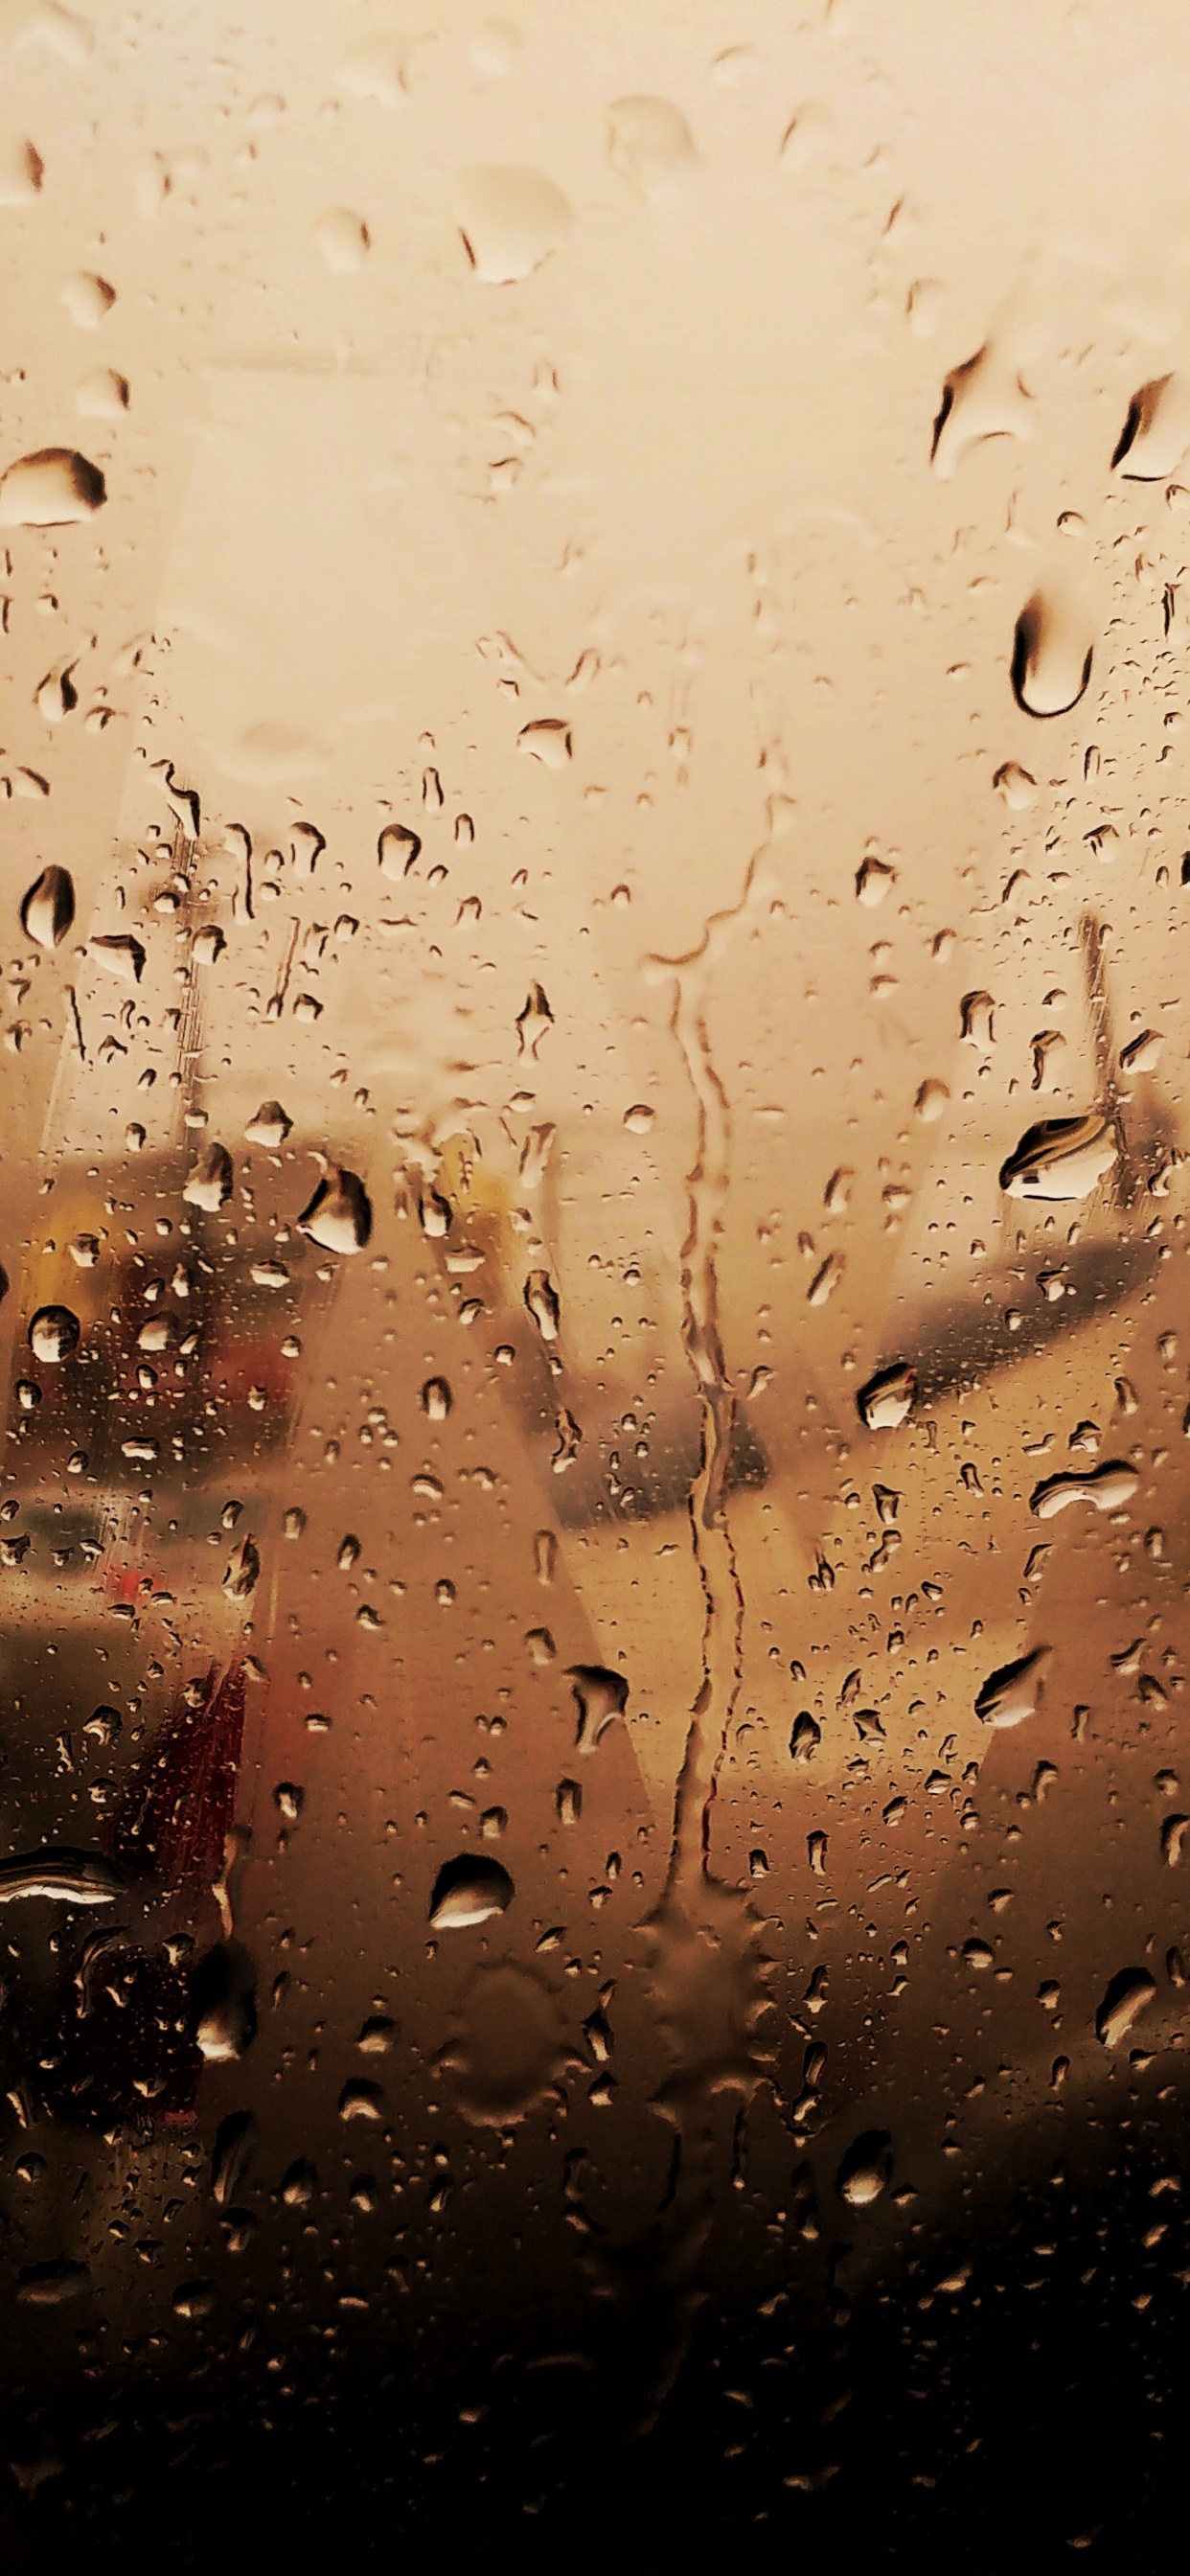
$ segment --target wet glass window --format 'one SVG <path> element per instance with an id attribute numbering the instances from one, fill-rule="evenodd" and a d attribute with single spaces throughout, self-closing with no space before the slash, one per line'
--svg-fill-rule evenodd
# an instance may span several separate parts
<path id="1" fill-rule="evenodd" d="M 1161 2565 L 1185 2403 L 1190 1393 L 1186 685 L 1190 464 L 1184 16 L 1166 0 L 886 8 L 871 0 L 383 6 L 12 0 L 0 30 L 0 979 L 4 1449 L 0 1475 L 0 2540 L 13 2567 L 242 2563 L 613 2556 L 646 2570 L 725 2551 L 975 2568 L 1012 2551 Z"/>

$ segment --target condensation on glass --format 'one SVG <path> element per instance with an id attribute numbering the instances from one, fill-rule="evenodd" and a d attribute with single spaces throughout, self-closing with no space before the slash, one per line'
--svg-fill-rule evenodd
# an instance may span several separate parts
<path id="1" fill-rule="evenodd" d="M 647 2568 L 714 2541 L 979 2566 L 984 2548 L 1156 2548 L 1184 2387 L 1187 1407 L 1185 670 L 1190 461 L 1184 15 L 1165 0 L 883 10 L 874 0 L 509 9 L 74 7 L 5 7 L 0 129 L 5 1459 L 1 1491 L 0 1902 L 5 2545 L 14 2565 L 208 2563 L 243 2543 L 387 2564 L 400 2544 L 598 2547 Z"/>

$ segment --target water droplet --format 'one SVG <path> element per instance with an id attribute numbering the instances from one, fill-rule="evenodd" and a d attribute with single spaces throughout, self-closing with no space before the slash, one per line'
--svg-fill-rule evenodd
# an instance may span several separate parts
<path id="1" fill-rule="evenodd" d="M 993 1025 L 993 1014 L 996 1006 L 991 995 L 984 990 L 970 992 L 962 997 L 960 1006 L 961 1022 L 960 1034 L 963 1040 L 981 1050 L 989 1049 L 994 1044 Z"/>
<path id="2" fill-rule="evenodd" d="M 88 2287 L 90 2276 L 88 2265 L 59 2257 L 23 2267 L 18 2271 L 16 2296 L 19 2303 L 40 2308 L 58 2307 Z"/>
<path id="3" fill-rule="evenodd" d="M 308 2206 L 313 2199 L 318 2188 L 318 2174 L 313 2164 L 304 2158 L 298 2158 L 289 2166 L 281 2184 L 281 2197 L 286 2206 L 299 2208 Z"/>
<path id="4" fill-rule="evenodd" d="M 227 2115 L 219 2125 L 213 2148 L 211 2167 L 211 2186 L 214 2199 L 221 2208 L 232 2202 L 239 2185 L 245 2179 L 259 2135 L 258 2123 L 250 2111 L 242 2110 Z"/>
<path id="5" fill-rule="evenodd" d="M 1180 1814 L 1173 1814 L 1165 1820 L 1161 1829 L 1161 1845 L 1162 1857 L 1171 1869 L 1180 1864 L 1183 1839 L 1190 1822 L 1190 1817 Z"/>
<path id="6" fill-rule="evenodd" d="M 843 1280 L 846 1266 L 844 1256 L 832 1252 L 818 1268 L 807 1292 L 807 1303 L 814 1308 L 824 1306 Z"/>
<path id="7" fill-rule="evenodd" d="M 1125 422 L 1110 462 L 1127 479 L 1162 481 L 1173 475 L 1190 443 L 1190 385 L 1174 373 L 1143 384 L 1130 402 Z"/>
<path id="8" fill-rule="evenodd" d="M 347 1257 L 366 1247 L 372 1232 L 372 1213 L 370 1199 L 358 1175 L 332 1164 L 319 1182 L 305 1210 L 297 1220 L 300 1231 L 322 1248 Z"/>
<path id="9" fill-rule="evenodd" d="M 995 771 L 992 785 L 1011 811 L 1028 811 L 1036 801 L 1036 783 L 1031 774 L 1015 761 L 1006 761 Z"/>
<path id="10" fill-rule="evenodd" d="M 11 138 L 0 149 L 0 206 L 19 207 L 34 203 L 41 189 L 44 171 L 42 158 L 30 140 Z"/>
<path id="11" fill-rule="evenodd" d="M 857 1406 L 862 1422 L 872 1431 L 898 1428 L 907 1420 L 915 1401 L 918 1383 L 916 1373 L 909 1364 L 896 1363 L 875 1374 L 858 1393 Z"/>
<path id="12" fill-rule="evenodd" d="M 625 1676 L 607 1668 L 577 1665 L 567 1671 L 578 1712 L 576 1744 L 578 1750 L 587 1754 L 592 1753 L 615 1719 L 625 1715 L 629 1685 Z"/>
<path id="13" fill-rule="evenodd" d="M 89 953 L 117 979 L 138 984 L 144 969 L 146 951 L 140 941 L 129 934 L 96 935 L 88 943 Z"/>
<path id="14" fill-rule="evenodd" d="M 429 1920 L 435 1930 L 470 1928 L 502 1914 L 512 1901 L 516 1890 L 508 1872 L 495 1860 L 479 1855 L 463 1854 L 444 1864 L 437 1875 L 430 1901 Z"/>
<path id="15" fill-rule="evenodd" d="M 334 208 L 325 213 L 316 224 L 314 237 L 317 247 L 328 269 L 344 275 L 356 271 L 364 264 L 371 246 L 369 228 L 362 218 L 346 209 Z"/>
<path id="16" fill-rule="evenodd" d="M 246 1126 L 244 1131 L 246 1139 L 266 1149 L 276 1151 L 285 1143 L 291 1131 L 292 1122 L 279 1102 L 270 1100 L 264 1102 Z"/>
<path id="17" fill-rule="evenodd" d="M 338 2099 L 338 2115 L 343 2122 L 364 2121 L 380 2124 L 385 2116 L 384 2097 L 380 2086 L 373 2081 L 363 2078 L 352 2078 L 343 2085 Z"/>
<path id="18" fill-rule="evenodd" d="M 30 1323 L 28 1333 L 29 1344 L 36 1358 L 45 1364 L 59 1364 L 77 1349 L 80 1337 L 79 1321 L 71 1310 L 61 1305 L 50 1305 L 37 1310 Z"/>
<path id="19" fill-rule="evenodd" d="M 1037 718 L 1051 718 L 1069 712 L 1080 700 L 1089 684 L 1093 661 L 1093 638 L 1089 635 L 1086 609 L 1075 597 L 1053 589 L 1047 593 L 1037 590 L 1017 618 L 1011 664 L 1012 689 L 1021 709 Z"/>
<path id="20" fill-rule="evenodd" d="M 1011 1729 L 1036 1714 L 1044 1695 L 1046 1669 L 1052 1650 L 1047 1646 L 1041 1646 L 990 1674 L 981 1687 L 975 1701 L 975 1713 L 984 1724 L 994 1729 Z"/>
<path id="21" fill-rule="evenodd" d="M 128 379 L 114 369 L 98 368 L 79 381 L 75 391 L 75 407 L 81 417 L 108 421 L 121 419 L 129 408 L 130 390 Z"/>
<path id="22" fill-rule="evenodd" d="M 66 279 L 61 290 L 61 299 L 70 319 L 78 328 L 93 329 L 100 325 L 116 301 L 115 290 L 108 281 L 94 273 L 80 272 Z"/>
<path id="23" fill-rule="evenodd" d="M 1132 1499 L 1139 1487 L 1139 1477 L 1133 1468 L 1122 1462 L 1107 1462 L 1088 1475 L 1062 1473 L 1045 1480 L 1036 1487 L 1029 1506 L 1035 1515 L 1044 1520 L 1052 1519 L 1073 1503 L 1088 1502 L 1101 1512 L 1114 1512 Z"/>
<path id="24" fill-rule="evenodd" d="M 543 1123 L 528 1130 L 522 1146 L 518 1167 L 518 1174 L 522 1187 L 528 1192 L 538 1189 L 545 1175 L 556 1133 L 553 1123 Z"/>
<path id="25" fill-rule="evenodd" d="M 821 1741 L 821 1728 L 810 1711 L 803 1711 L 798 1714 L 791 1731 L 790 1744 L 791 1757 L 796 1761 L 808 1762 L 817 1750 Z"/>
<path id="26" fill-rule="evenodd" d="M 982 441 L 1000 436 L 1031 437 L 1031 404 L 1010 358 L 988 343 L 970 359 L 951 371 L 945 380 L 940 408 L 935 420 L 931 453 L 935 472 L 942 478 L 950 477 L 971 448 Z"/>
<path id="27" fill-rule="evenodd" d="M 620 99 L 609 109 L 608 154 L 613 168 L 646 199 L 659 203 L 674 195 L 682 183 L 697 167 L 697 155 L 688 127 L 679 110 L 668 99 L 652 96 L 637 96 Z"/>
<path id="28" fill-rule="evenodd" d="M 80 453 L 62 448 L 49 448 L 26 455 L 9 467 L 0 479 L 0 525 L 48 527 L 78 523 L 90 517 L 107 499 L 104 475 Z"/>
<path id="29" fill-rule="evenodd" d="M 536 1058 L 542 1039 L 547 1029 L 553 1025 L 553 1014 L 544 991 L 538 982 L 531 985 L 525 1004 L 516 1019 L 521 1054 L 528 1054 Z"/>
<path id="30" fill-rule="evenodd" d="M 259 1553 L 251 1536 L 246 1534 L 229 1560 L 224 1573 L 222 1588 L 227 1598 L 237 1603 L 249 1598 L 259 1578 L 260 1566 Z"/>
<path id="31" fill-rule="evenodd" d="M 881 905 L 896 881 L 896 869 L 872 857 L 867 857 L 857 872 L 855 883 L 858 900 L 867 908 L 875 908 Z"/>
<path id="32" fill-rule="evenodd" d="M 810 101 L 797 110 L 787 126 L 781 144 L 780 157 L 784 168 L 796 173 L 809 167 L 828 152 L 834 133 L 834 121 L 830 113 L 822 104 Z"/>
<path id="33" fill-rule="evenodd" d="M 999 1173 L 1000 1188 L 1015 1198 L 1062 1202 L 1086 1198 L 1117 1162 L 1118 1140 L 1114 1124 L 1094 1111 L 1079 1117 L 1043 1121 L 1028 1130 Z"/>
<path id="34" fill-rule="evenodd" d="M 544 765 L 555 770 L 564 770 L 572 756 L 572 738 L 570 728 L 562 719 L 536 719 L 522 727 L 518 735 L 518 748 Z"/>
<path id="35" fill-rule="evenodd" d="M 378 861 L 382 874 L 391 881 L 401 883 L 415 865 L 422 847 L 421 837 L 409 827 L 399 824 L 385 826 L 379 836 L 377 847 Z"/>
<path id="36" fill-rule="evenodd" d="M 1120 1054 L 1120 1069 L 1129 1076 L 1149 1074 L 1154 1071 L 1159 1060 L 1163 1042 L 1160 1033 L 1145 1030 L 1123 1048 Z"/>
<path id="37" fill-rule="evenodd" d="M 536 1323 L 543 1340 L 550 1344 L 557 1339 L 560 1325 L 560 1302 L 547 1272 L 541 1269 L 530 1272 L 523 1291 L 525 1305 Z"/>
<path id="38" fill-rule="evenodd" d="M 1145 1970 L 1138 1966 L 1122 1969 L 1109 1981 L 1096 2013 L 1095 2022 L 1096 2035 L 1102 2046 L 1110 2050 L 1118 2045 L 1139 2015 L 1155 1999 L 1157 1990 L 1154 1978 Z"/>
<path id="39" fill-rule="evenodd" d="M 457 220 L 476 278 L 491 284 L 521 281 L 545 261 L 564 241 L 573 224 L 573 212 L 559 188 L 544 174 L 525 166 L 501 165 L 475 168 L 464 176 L 457 199 Z"/>
<path id="40" fill-rule="evenodd" d="M 47 1845 L 43 1849 L 0 1860 L 0 1903 L 29 1898 L 43 1898 L 75 1905 L 108 1904 L 123 1892 L 123 1881 L 111 1862 L 98 1853 L 85 1853 L 69 1847 Z"/>
<path id="41" fill-rule="evenodd" d="M 215 1944 L 196 1965 L 190 1980 L 191 2014 L 198 2046 L 207 2062 L 220 2063 L 240 2058 L 255 2039 L 257 2030 L 255 1964 L 243 1944 L 229 1941 Z"/>
<path id="42" fill-rule="evenodd" d="M 58 866 L 47 866 L 28 890 L 21 905 L 20 917 L 23 930 L 44 949 L 51 950 L 59 945 L 69 932 L 75 917 L 74 883 L 68 871 Z"/>
<path id="43" fill-rule="evenodd" d="M 234 1176 L 231 1156 L 221 1144 L 213 1141 L 202 1149 L 184 1184 L 182 1194 L 184 1201 L 210 1213 L 216 1213 L 231 1196 Z"/>
<path id="44" fill-rule="evenodd" d="M 836 2176 L 836 2190 L 840 2198 L 853 2208 L 869 2207 L 885 2190 L 891 2174 L 891 2139 L 885 2131 L 868 2131 L 857 2137 L 841 2159 Z"/>

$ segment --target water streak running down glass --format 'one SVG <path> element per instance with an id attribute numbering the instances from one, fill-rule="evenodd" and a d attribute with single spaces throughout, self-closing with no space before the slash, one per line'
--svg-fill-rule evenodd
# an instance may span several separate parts
<path id="1" fill-rule="evenodd" d="M 1173 0 L 881 7 L 878 0 L 511 1 L 508 15 L 258 0 L 249 11 L 6 0 L 0 16 L 3 1280 L 6 1435 L 0 1498 L 0 2298 L 6 2311 L 0 2533 L 12 2567 L 394 2563 L 404 2548 L 665 2569 L 714 2547 L 983 2569 L 1014 2550 L 1155 2567 L 1177 2502 L 1187 2309 L 1190 1423 L 1186 602 L 1190 595 L 1190 33 Z"/>

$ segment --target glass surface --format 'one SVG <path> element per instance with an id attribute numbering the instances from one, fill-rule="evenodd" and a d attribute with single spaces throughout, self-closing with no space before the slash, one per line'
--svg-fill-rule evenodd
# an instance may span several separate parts
<path id="1" fill-rule="evenodd" d="M 1185 2396 L 1187 1401 L 1185 631 L 1190 515 L 1185 13 L 1167 0 L 958 0 L 466 6 L 6 6 L 0 120 L 5 1463 L 0 1508 L 2 2542 L 11 2566 L 395 2563 L 403 2547 L 653 2567 L 775 2547 L 895 2565 L 1166 2561 Z"/>

